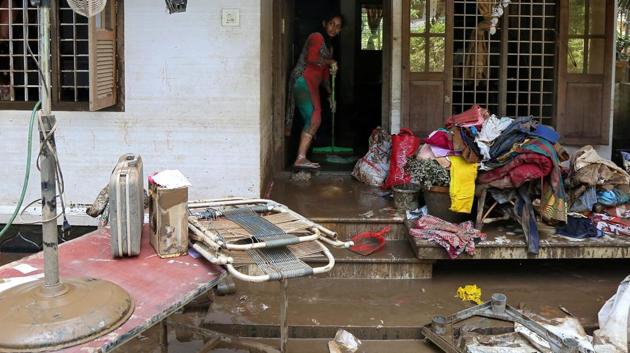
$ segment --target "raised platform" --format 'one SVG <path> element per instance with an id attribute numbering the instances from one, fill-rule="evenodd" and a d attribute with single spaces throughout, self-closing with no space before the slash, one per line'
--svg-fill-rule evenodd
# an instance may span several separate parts
<path id="1" fill-rule="evenodd" d="M 348 173 L 320 173 L 307 182 L 297 182 L 290 180 L 291 173 L 284 173 L 275 179 L 270 197 L 275 200 L 284 204 L 303 215 L 339 233 L 340 238 L 346 240 L 356 234 L 367 231 L 377 231 L 388 225 L 393 229 L 386 237 L 387 241 L 385 250 L 365 258 L 343 250 L 336 251 L 337 266 L 329 276 L 343 278 L 430 278 L 432 274 L 432 264 L 437 261 L 449 259 L 445 250 L 432 242 L 410 237 L 402 215 L 393 208 L 393 199 L 383 196 L 383 191 L 378 188 L 365 185 L 355 180 Z M 630 258 L 630 239 L 616 238 L 606 238 L 578 241 L 554 235 L 552 228 L 541 224 L 539 230 L 541 237 L 541 248 L 538 256 L 528 255 L 525 240 L 523 234 L 507 235 L 510 229 L 503 225 L 487 225 L 484 230 L 488 235 L 488 239 L 478 245 L 474 256 L 463 254 L 457 259 L 490 260 L 538 259 L 603 259 Z M 406 249 L 401 240 L 408 244 L 411 250 Z"/>
<path id="2" fill-rule="evenodd" d="M 605 259 L 630 258 L 630 239 L 606 237 L 594 239 L 576 240 L 553 234 L 555 229 L 539 223 L 540 243 L 540 251 L 538 255 L 527 254 L 527 245 L 523 234 L 510 234 L 505 225 L 490 225 L 483 228 L 488 238 L 484 241 L 475 245 L 475 255 L 462 254 L 456 259 L 463 260 L 503 260 L 526 259 Z M 444 249 L 427 240 L 409 237 L 409 241 L 417 258 L 427 260 L 445 260 L 449 259 Z"/>

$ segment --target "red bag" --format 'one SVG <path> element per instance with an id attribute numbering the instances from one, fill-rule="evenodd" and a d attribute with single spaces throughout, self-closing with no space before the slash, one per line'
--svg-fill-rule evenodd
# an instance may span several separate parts
<path id="1" fill-rule="evenodd" d="M 450 128 L 454 126 L 466 127 L 475 126 L 481 126 L 485 120 L 489 117 L 488 111 L 476 104 L 469 109 L 459 114 L 449 117 L 446 122 L 446 127 Z"/>
<path id="2" fill-rule="evenodd" d="M 411 180 L 411 176 L 405 172 L 404 167 L 407 162 L 407 158 L 412 156 L 420 145 L 421 139 L 414 134 L 410 129 L 404 128 L 396 135 L 392 135 L 392 144 L 389 173 L 385 181 L 382 186 L 383 189 L 388 189 L 394 186 L 409 183 Z"/>

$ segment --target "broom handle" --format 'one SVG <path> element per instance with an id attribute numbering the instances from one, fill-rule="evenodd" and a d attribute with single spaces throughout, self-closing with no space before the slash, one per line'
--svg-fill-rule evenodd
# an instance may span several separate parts
<path id="1" fill-rule="evenodd" d="M 335 122 L 336 108 L 335 89 L 335 85 L 336 73 L 333 73 L 332 76 L 331 100 L 333 104 L 335 107 L 334 111 L 330 112 L 332 113 L 332 129 L 331 146 L 333 147 L 330 149 L 334 151 L 335 143 Z"/>

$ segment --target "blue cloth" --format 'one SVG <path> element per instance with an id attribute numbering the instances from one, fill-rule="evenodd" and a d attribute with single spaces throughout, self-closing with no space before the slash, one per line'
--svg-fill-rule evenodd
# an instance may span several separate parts
<path id="1" fill-rule="evenodd" d="M 574 202 L 570 209 L 570 212 L 575 212 L 579 213 L 586 212 L 591 212 L 594 206 L 598 201 L 598 199 L 595 187 L 590 187 L 581 195 L 580 195 L 578 199 L 574 201 Z"/>
<path id="2" fill-rule="evenodd" d="M 598 237 L 602 237 L 604 235 L 602 231 L 596 228 L 592 221 L 588 218 L 581 218 L 568 216 L 567 224 L 563 226 L 556 229 L 556 234 L 567 236 L 572 238 L 581 239 Z"/>
<path id="3" fill-rule="evenodd" d="M 628 203 L 630 200 L 630 196 L 624 192 L 616 188 L 612 190 L 603 190 L 597 192 L 597 202 L 605 206 L 611 207 L 620 205 Z"/>
<path id="4" fill-rule="evenodd" d="M 521 225 L 527 241 L 528 249 L 528 253 L 537 255 L 539 253 L 540 239 L 539 233 L 537 227 L 536 218 L 531 200 L 529 197 L 528 187 L 529 189 L 529 183 L 525 183 L 518 188 L 517 201 L 514 207 L 515 214 L 521 218 L 519 222 Z"/>
<path id="5" fill-rule="evenodd" d="M 548 141 L 553 144 L 557 143 L 559 139 L 559 134 L 552 127 L 545 125 L 541 124 L 537 126 L 536 126 L 533 132 L 530 133 L 530 135 L 542 138 Z"/>

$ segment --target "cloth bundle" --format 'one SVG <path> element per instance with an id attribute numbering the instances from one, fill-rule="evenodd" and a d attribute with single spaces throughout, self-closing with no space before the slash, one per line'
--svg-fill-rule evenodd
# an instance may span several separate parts
<path id="1" fill-rule="evenodd" d="M 411 228 L 409 232 L 411 236 L 432 241 L 443 247 L 447 252 L 449 258 L 454 259 L 464 252 L 470 255 L 474 255 L 475 249 L 475 240 L 486 240 L 486 234 L 474 228 L 471 220 L 458 225 L 451 223 L 430 215 L 425 215 L 418 219 Z"/>

